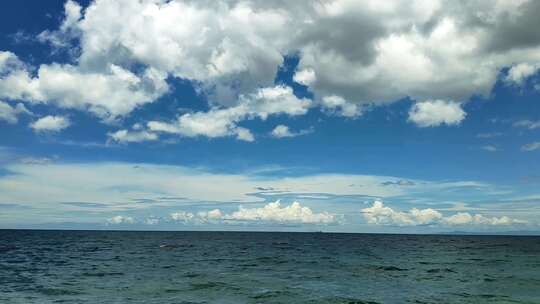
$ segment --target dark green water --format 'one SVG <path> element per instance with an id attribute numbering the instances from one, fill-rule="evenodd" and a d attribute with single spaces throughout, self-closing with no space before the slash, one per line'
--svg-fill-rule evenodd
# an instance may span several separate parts
<path id="1" fill-rule="evenodd" d="M 371 235 L 367 234 L 202 232 L 150 232 L 28 231 L 0 230 L 0 303 L 540 303 L 540 237 L 472 236 Z"/>

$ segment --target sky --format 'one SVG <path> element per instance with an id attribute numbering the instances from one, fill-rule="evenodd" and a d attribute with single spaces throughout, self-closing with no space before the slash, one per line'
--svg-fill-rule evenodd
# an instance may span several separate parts
<path id="1" fill-rule="evenodd" d="M 313 2 L 148 0 L 34 1 L 1 2 L 0 17 L 0 228 L 170 230 L 237 230 L 414 233 L 476 232 L 483 233 L 527 233 L 540 231 L 540 33 L 540 1 L 367 1 L 329 0 Z"/>

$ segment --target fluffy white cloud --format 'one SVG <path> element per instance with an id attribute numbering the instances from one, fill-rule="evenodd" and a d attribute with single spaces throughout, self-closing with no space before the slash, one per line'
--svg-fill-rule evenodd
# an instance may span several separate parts
<path id="1" fill-rule="evenodd" d="M 345 117 L 355 117 L 361 115 L 362 111 L 362 107 L 357 104 L 346 101 L 343 97 L 335 95 L 331 95 L 329 96 L 324 96 L 320 103 L 325 110 L 331 113 L 336 113 Z"/>
<path id="2" fill-rule="evenodd" d="M 119 130 L 115 132 L 107 134 L 111 139 L 117 142 L 124 143 L 134 142 L 153 141 L 158 139 L 158 136 L 154 133 L 149 132 L 145 131 L 128 131 L 130 130 Z"/>
<path id="3" fill-rule="evenodd" d="M 521 147 L 521 150 L 524 151 L 528 152 L 538 150 L 540 149 L 540 142 L 534 142 L 526 144 Z"/>
<path id="4" fill-rule="evenodd" d="M 224 215 L 220 209 L 212 209 L 214 210 L 206 211 L 202 211 L 197 213 L 198 218 L 203 222 L 207 222 L 218 221 L 223 219 Z"/>
<path id="5" fill-rule="evenodd" d="M 44 31 L 39 38 L 58 47 L 75 49 L 74 64 L 46 64 L 39 67 L 35 76 L 9 52 L 0 53 L 0 98 L 49 103 L 62 107 L 89 110 L 104 119 L 112 119 L 129 114 L 133 109 L 155 100 L 168 91 L 167 77 L 176 77 L 193 81 L 201 92 L 206 94 L 216 108 L 236 107 L 244 102 L 241 97 L 257 93 L 258 88 L 271 87 L 284 55 L 298 51 L 300 61 L 294 80 L 309 86 L 314 93 L 316 103 L 339 115 L 358 116 L 363 105 L 387 103 L 406 97 L 418 100 L 452 100 L 463 102 L 473 95 L 488 95 L 502 67 L 511 67 L 505 80 L 520 84 L 536 70 L 540 57 L 540 40 L 534 30 L 540 26 L 537 16 L 540 11 L 538 1 L 470 1 L 466 2 L 420 1 L 371 1 L 333 0 L 321 2 L 208 1 L 160 1 L 101 0 L 93 2 L 84 10 L 73 1 L 66 2 L 64 19 L 58 30 Z M 422 121 L 430 125 L 456 124 L 464 118 L 456 108 L 453 118 Z M 226 128 L 225 133 L 239 136 L 237 131 Z M 257 108 L 262 117 L 266 109 Z"/>
<path id="6" fill-rule="evenodd" d="M 520 220 L 509 218 L 508 216 L 496 217 L 486 217 L 480 214 L 472 215 L 468 213 L 461 212 L 454 215 L 448 217 L 444 219 L 444 223 L 451 225 L 501 225 L 524 224 L 528 222 Z"/>
<path id="7" fill-rule="evenodd" d="M 170 218 L 174 221 L 181 222 L 187 224 L 196 224 L 213 223 L 217 223 L 224 219 L 224 215 L 220 209 L 213 209 L 209 211 L 202 211 L 195 213 L 183 211 L 174 212 L 170 214 Z"/>
<path id="8" fill-rule="evenodd" d="M 110 224 L 131 224 L 135 223 L 135 222 L 134 218 L 128 216 L 124 216 L 118 215 L 108 219 L 107 218 L 107 222 Z"/>
<path id="9" fill-rule="evenodd" d="M 289 137 L 293 137 L 296 136 L 292 133 L 291 132 L 288 126 L 282 125 L 278 125 L 272 130 L 271 134 L 272 136 L 278 138 Z"/>
<path id="10" fill-rule="evenodd" d="M 63 116 L 54 116 L 50 115 L 41 118 L 34 122 L 29 125 L 34 131 L 39 132 L 48 132 L 46 131 L 56 132 L 60 131 L 70 126 L 71 124 L 70 120 Z"/>
<path id="11" fill-rule="evenodd" d="M 298 83 L 308 86 L 312 84 L 316 81 L 316 75 L 314 70 L 309 68 L 308 68 L 296 71 L 293 77 L 293 80 Z"/>
<path id="12" fill-rule="evenodd" d="M 326 224 L 333 223 L 337 221 L 336 215 L 326 212 L 318 213 L 314 213 L 309 207 L 301 206 L 298 202 L 294 202 L 290 205 L 282 207 L 279 201 L 270 203 L 261 208 L 249 208 L 239 207 L 239 210 L 232 213 L 232 214 L 225 216 L 225 219 L 239 221 L 257 221 L 280 222 L 304 223 L 315 224 Z"/>
<path id="13" fill-rule="evenodd" d="M 23 69 L 10 70 L 6 76 L 0 78 L 0 97 L 15 100 L 22 100 L 30 102 L 51 103 L 63 108 L 88 110 L 107 121 L 129 113 L 138 106 L 152 101 L 166 92 L 168 87 L 164 79 L 166 75 L 154 69 L 146 69 L 141 75 L 137 75 L 119 66 L 111 64 L 99 72 L 91 70 L 85 70 L 80 67 L 69 65 L 50 64 L 40 66 L 35 77 L 31 76 L 27 70 Z"/>
<path id="14" fill-rule="evenodd" d="M 282 206 L 280 202 L 276 201 L 268 204 L 260 208 L 247 208 L 240 206 L 238 210 L 226 215 L 219 209 L 215 209 L 208 211 L 203 211 L 196 214 L 183 211 L 170 214 L 171 218 L 176 221 L 196 223 L 206 223 L 214 221 L 229 222 L 233 221 L 250 222 L 264 222 L 287 223 L 322 224 L 329 224 L 338 222 L 338 217 L 334 214 L 326 212 L 318 213 L 314 213 L 309 207 L 303 206 L 298 202 L 294 202 L 290 205 Z"/>
<path id="15" fill-rule="evenodd" d="M 540 65 L 527 63 L 519 63 L 519 64 L 512 66 L 509 70 L 505 80 L 508 83 L 519 86 L 523 86 L 527 78 L 533 75 L 540 69 Z"/>
<path id="16" fill-rule="evenodd" d="M 516 122 L 512 125 L 515 127 L 519 127 L 526 128 L 531 130 L 535 129 L 540 128 L 540 121 L 522 120 Z"/>
<path id="17" fill-rule="evenodd" d="M 293 93 L 291 87 L 281 86 L 274 87 L 264 88 L 259 89 L 256 93 L 247 95 L 240 96 L 241 101 L 239 105 L 233 107 L 223 108 L 214 108 L 207 112 L 186 113 L 178 117 L 177 121 L 171 123 L 156 121 L 150 121 L 147 125 L 149 130 L 157 132 L 173 133 L 188 137 L 204 136 L 212 138 L 228 136 L 235 136 L 240 140 L 253 141 L 254 137 L 249 130 L 236 125 L 243 120 L 256 118 L 257 117 L 264 120 L 270 115 L 274 115 L 283 114 L 291 116 L 302 115 L 306 113 L 311 105 L 311 100 L 297 98 Z"/>
<path id="18" fill-rule="evenodd" d="M 16 104 L 16 106 L 14 107 L 7 103 L 2 101 L 0 101 L 0 121 L 5 121 L 10 124 L 14 124 L 18 122 L 18 116 L 21 114 L 25 114 L 32 115 L 32 113 L 21 103 Z"/>
<path id="19" fill-rule="evenodd" d="M 288 126 L 284 125 L 278 125 L 272 130 L 270 134 L 272 137 L 279 138 L 294 137 L 303 135 L 308 134 L 312 132 L 312 129 L 301 130 L 297 132 L 292 132 Z"/>
<path id="20" fill-rule="evenodd" d="M 420 127 L 434 127 L 442 124 L 451 125 L 458 125 L 465 118 L 466 114 L 461 107 L 461 104 L 455 102 L 440 100 L 429 100 L 415 103 L 409 111 L 409 121 L 411 121 Z"/>
<path id="21" fill-rule="evenodd" d="M 245 128 L 239 127 L 236 128 L 237 139 L 240 140 L 249 142 L 253 142 L 255 139 L 254 135 L 251 132 L 251 131 Z"/>
<path id="22" fill-rule="evenodd" d="M 374 201 L 373 206 L 361 210 L 367 222 L 371 224 L 384 225 L 396 225 L 400 226 L 417 225 L 425 225 L 434 224 L 441 220 L 443 216 L 440 212 L 430 208 L 421 210 L 414 208 L 407 212 L 394 211 L 392 208 L 384 206 L 383 202 L 379 201 Z"/>
<path id="23" fill-rule="evenodd" d="M 472 215 L 468 213 L 464 212 L 457 213 L 451 216 L 445 217 L 439 212 L 431 208 L 423 209 L 414 208 L 408 211 L 396 211 L 390 207 L 384 206 L 383 202 L 375 200 L 372 206 L 361 210 L 365 219 L 369 224 L 382 225 L 410 226 L 427 225 L 501 225 L 524 224 L 528 222 L 507 217 L 509 216 L 495 217 L 489 217 L 479 214 Z"/>
<path id="24" fill-rule="evenodd" d="M 185 222 L 189 222 L 195 219 L 195 215 L 194 214 L 190 212 L 181 211 L 179 212 L 175 212 L 170 214 L 171 219 L 175 221 Z"/>

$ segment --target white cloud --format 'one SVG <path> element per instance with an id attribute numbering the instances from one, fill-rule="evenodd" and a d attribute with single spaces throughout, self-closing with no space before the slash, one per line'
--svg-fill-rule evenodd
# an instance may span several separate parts
<path id="1" fill-rule="evenodd" d="M 486 151 L 491 152 L 495 152 L 499 150 L 496 146 L 490 145 L 484 145 L 486 146 L 482 146 L 481 148 Z"/>
<path id="2" fill-rule="evenodd" d="M 154 133 L 149 132 L 145 131 L 130 131 L 125 129 L 123 130 L 119 130 L 113 133 L 109 133 L 108 136 L 113 140 L 117 142 L 124 143 L 134 142 L 153 141 L 158 139 L 158 136 Z"/>
<path id="3" fill-rule="evenodd" d="M 328 96 L 324 96 L 321 101 L 323 108 L 331 113 L 335 113 L 342 116 L 347 117 L 354 117 L 358 116 L 362 114 L 362 108 L 357 104 L 346 101 L 343 97 L 335 95 Z"/>
<path id="4" fill-rule="evenodd" d="M 197 217 L 203 222 L 207 222 L 218 221 L 223 219 L 224 215 L 220 209 L 213 209 L 209 211 L 202 211 L 197 213 Z"/>
<path id="5" fill-rule="evenodd" d="M 253 94 L 240 96 L 240 102 L 237 106 L 226 108 L 214 108 L 207 112 L 186 113 L 178 117 L 177 121 L 171 123 L 156 121 L 150 121 L 147 125 L 150 131 L 158 132 L 173 133 L 188 137 L 205 136 L 211 138 L 230 136 L 236 136 L 238 139 L 246 141 L 253 141 L 254 137 L 250 131 L 237 125 L 241 121 L 257 117 L 264 120 L 270 115 L 276 115 L 283 114 L 291 116 L 302 115 L 306 113 L 311 105 L 311 102 L 307 99 L 300 99 L 295 96 L 290 87 L 282 86 L 274 86 L 276 87 L 262 88 Z"/>
<path id="6" fill-rule="evenodd" d="M 337 221 L 336 215 L 325 212 L 319 213 L 314 213 L 309 207 L 301 206 L 299 202 L 294 202 L 290 205 L 282 207 L 279 201 L 270 203 L 260 208 L 249 208 L 239 207 L 239 210 L 234 212 L 231 214 L 223 217 L 228 220 L 243 221 L 256 221 L 279 222 L 285 222 L 311 224 L 326 224 L 333 223 Z"/>
<path id="7" fill-rule="evenodd" d="M 189 222 L 195 219 L 195 215 L 194 214 L 190 212 L 181 211 L 179 212 L 175 212 L 170 214 L 171 219 L 175 221 L 185 222 Z"/>
<path id="8" fill-rule="evenodd" d="M 522 120 L 518 121 L 517 121 L 512 125 L 515 127 L 519 127 L 526 128 L 531 130 L 535 129 L 540 128 L 540 121 Z"/>
<path id="9" fill-rule="evenodd" d="M 19 103 L 14 107 L 7 103 L 2 101 L 0 101 L 0 121 L 5 121 L 10 124 L 14 124 L 18 122 L 18 117 L 21 113 L 22 114 L 32 115 L 33 113 L 28 110 L 22 103 Z"/>
<path id="10" fill-rule="evenodd" d="M 111 218 L 107 219 L 107 222 L 110 224 L 132 224 L 136 221 L 131 217 L 118 215 Z"/>
<path id="11" fill-rule="evenodd" d="M 111 120 L 129 113 L 138 106 L 152 101 L 166 92 L 168 87 L 164 80 L 165 75 L 157 70 L 147 69 L 139 76 L 119 66 L 111 64 L 99 72 L 90 70 L 86 71 L 79 67 L 68 65 L 51 64 L 40 66 L 36 77 L 32 77 L 29 72 L 24 69 L 13 70 L 0 80 L 0 97 L 31 102 L 44 103 L 52 103 L 62 108 L 87 110 L 106 120 Z"/>
<path id="12" fill-rule="evenodd" d="M 416 102 L 411 108 L 409 112 L 409 121 L 411 121 L 420 127 L 434 127 L 442 124 L 451 125 L 459 125 L 466 115 L 466 114 L 461 107 L 461 104 L 455 102 L 440 100 L 426 100 L 428 101 Z"/>
<path id="13" fill-rule="evenodd" d="M 239 127 L 236 128 L 237 139 L 240 140 L 249 142 L 253 142 L 255 139 L 254 135 L 251 132 L 251 131 L 245 128 Z"/>
<path id="14" fill-rule="evenodd" d="M 214 209 L 207 211 L 202 211 L 195 213 L 185 211 L 181 211 L 170 213 L 170 217 L 173 221 L 180 222 L 186 224 L 199 224 L 218 223 L 222 221 L 224 217 L 224 215 L 220 209 Z"/>
<path id="15" fill-rule="evenodd" d="M 480 214 L 470 215 L 472 214 L 460 212 L 444 219 L 444 223 L 451 225 L 502 225 L 523 224 L 527 223 L 526 221 L 509 218 L 508 216 L 496 217 L 486 217 Z"/>
<path id="16" fill-rule="evenodd" d="M 24 164 L 33 165 L 46 165 L 51 164 L 53 163 L 53 159 L 46 157 L 24 157 L 19 160 L 19 161 Z"/>
<path id="17" fill-rule="evenodd" d="M 289 137 L 293 137 L 296 136 L 292 133 L 291 132 L 288 126 L 282 125 L 278 125 L 272 130 L 271 134 L 272 136 L 278 138 Z"/>
<path id="18" fill-rule="evenodd" d="M 354 201 L 369 196 L 384 199 L 396 198 L 414 201 L 438 201 L 443 192 L 447 201 L 459 201 L 468 194 L 490 197 L 499 196 L 504 187 L 500 189 L 488 184 L 470 181 L 456 182 L 433 182 L 422 180 L 413 180 L 395 177 L 345 174 L 317 174 L 301 176 L 284 176 L 278 173 L 291 168 L 255 168 L 251 171 L 236 174 L 213 172 L 199 168 L 190 168 L 180 166 L 114 162 L 69 162 L 41 160 L 23 160 L 19 157 L 8 156 L 14 159 L 1 167 L 11 174 L 0 175 L 0 203 L 14 203 L 27 208 L 29 212 L 16 217 L 4 217 L 5 223 L 36 223 L 35 214 L 30 210 L 48 210 L 48 217 L 38 222 L 65 221 L 66 217 L 64 202 L 84 202 L 98 204 L 100 210 L 122 214 L 142 209 L 160 212 L 184 205 L 210 210 L 219 207 L 223 220 L 216 220 L 217 212 L 209 213 L 206 221 L 226 221 L 227 216 L 233 216 L 233 212 L 218 206 L 230 206 L 232 201 L 244 205 L 245 209 L 252 209 L 254 203 L 263 204 L 269 199 L 305 199 L 307 204 L 316 200 L 319 207 L 335 216 L 336 221 L 340 220 L 339 214 L 347 214 L 358 209 Z M 536 208 L 523 213 L 508 207 L 507 217 L 517 214 L 533 222 L 539 216 Z M 424 219 L 434 215 L 420 209 L 418 213 L 405 212 L 405 218 L 420 222 L 430 222 Z M 192 211 L 174 216 L 181 221 L 203 222 L 203 217 Z M 100 222 L 104 217 L 101 213 L 84 213 L 84 220 L 93 219 Z M 152 204 L 134 203 L 134 197 L 152 200 Z M 500 212 L 498 204 L 490 207 L 483 206 L 486 212 Z M 255 214 L 260 211 L 253 210 L 242 214 Z M 325 212 L 311 209 L 314 215 Z M 276 212 L 289 206 L 281 204 Z M 388 181 L 394 181 L 391 186 L 386 185 Z M 297 208 L 293 205 L 292 210 L 303 210 Z M 405 224 L 411 220 L 400 220 Z M 395 182 L 405 179 L 409 182 Z M 335 202 L 345 202 L 344 206 Z M 261 205 L 254 209 L 264 209 Z M 163 220 L 173 221 L 172 217 Z M 178 200 L 165 198 L 183 198 Z"/>
<path id="19" fill-rule="evenodd" d="M 538 28 L 538 1 L 504 1 L 432 2 L 372 1 L 365 2 L 338 0 L 321 2 L 207 1 L 120 1 L 104 0 L 92 2 L 84 11 L 76 2 L 68 1 L 65 6 L 65 17 L 58 30 L 46 31 L 39 37 L 58 46 L 80 50 L 73 59 L 76 65 L 54 63 L 41 65 L 35 76 L 19 63 L 14 64 L 13 53 L 0 52 L 0 98 L 52 104 L 64 108 L 87 110 L 107 120 L 127 115 L 134 109 L 159 98 L 168 91 L 167 77 L 176 77 L 193 81 L 201 92 L 209 96 L 212 106 L 218 108 L 235 107 L 242 103 L 241 96 L 256 94 L 258 89 L 272 86 L 278 68 L 283 61 L 283 55 L 298 51 L 301 60 L 294 80 L 309 85 L 317 103 L 338 115 L 358 116 L 364 105 L 388 103 L 407 97 L 417 100 L 454 100 L 463 102 L 473 95 L 488 96 L 502 68 L 511 66 L 507 77 L 508 81 L 523 82 L 540 60 L 540 40 L 532 29 Z M 443 119 L 441 123 L 456 124 L 463 119 L 457 110 L 458 117 Z M 142 72 L 132 67 L 147 67 Z M 440 120 L 427 122 L 438 126 Z"/>
<path id="20" fill-rule="evenodd" d="M 58 132 L 68 127 L 72 124 L 69 119 L 63 116 L 54 116 L 50 115 L 41 118 L 34 122 L 29 125 L 34 131 L 39 132 L 48 132 L 46 131 L 54 132 Z"/>
<path id="21" fill-rule="evenodd" d="M 496 217 L 489 217 L 479 214 L 472 215 L 465 212 L 460 212 L 445 218 L 440 212 L 430 208 L 424 209 L 420 209 L 414 208 L 408 211 L 396 211 L 390 207 L 384 206 L 383 202 L 376 200 L 372 206 L 361 210 L 365 219 L 369 224 L 382 225 L 410 226 L 429 225 L 449 225 L 453 226 L 466 225 L 501 225 L 524 224 L 528 221 L 509 218 L 508 216 Z"/>
<path id="22" fill-rule="evenodd" d="M 176 221 L 185 222 L 197 223 L 242 221 L 240 222 L 257 222 L 292 223 L 315 224 L 329 224 L 338 222 L 338 217 L 334 214 L 326 212 L 318 213 L 314 213 L 309 207 L 303 206 L 299 202 L 294 202 L 290 205 L 282 206 L 280 202 L 276 201 L 265 205 L 259 208 L 247 208 L 240 206 L 238 210 L 226 215 L 219 209 L 215 209 L 208 211 L 202 211 L 195 214 L 183 211 L 174 213 L 171 213 L 171 218 Z"/>
<path id="23" fill-rule="evenodd" d="M 36 163 L 31 164 L 16 162 L 4 168 L 14 174 L 0 176 L 0 203 L 18 203 L 27 206 L 39 206 L 43 203 L 81 201 L 106 204 L 112 208 L 117 206 L 147 208 L 148 204 L 130 204 L 132 198 L 153 198 L 166 196 L 173 197 L 182 197 L 195 202 L 260 202 L 264 199 L 252 195 L 255 188 L 260 187 L 262 183 L 281 193 L 311 194 L 316 193 L 330 193 L 334 195 L 369 195 L 380 197 L 403 195 L 413 187 L 385 187 L 380 183 L 396 178 L 381 176 L 331 174 L 312 175 L 293 177 L 262 177 L 255 173 L 232 174 L 214 173 L 208 171 L 179 166 L 145 164 L 141 163 L 112 163 L 108 162 L 88 163 L 64 163 L 56 161 L 42 164 Z M 443 185 L 437 184 L 437 191 L 444 189 Z M 363 185 L 359 188 L 350 186 L 351 184 Z"/>
<path id="24" fill-rule="evenodd" d="M 528 152 L 538 150 L 540 149 L 540 142 L 534 142 L 526 144 L 521 147 L 521 150 L 524 151 Z"/>
<path id="25" fill-rule="evenodd" d="M 308 68 L 296 71 L 293 77 L 293 80 L 298 83 L 303 85 L 308 86 L 312 84 L 316 81 L 316 75 L 314 70 L 309 68 Z"/>
<path id="26" fill-rule="evenodd" d="M 536 64 L 520 63 L 512 66 L 509 70 L 505 80 L 507 83 L 519 86 L 523 86 L 527 78 L 535 74 L 540 68 L 540 66 Z"/>
<path id="27" fill-rule="evenodd" d="M 303 135 L 308 134 L 312 132 L 312 129 L 301 130 L 297 132 L 292 132 L 287 125 L 278 125 L 271 131 L 270 135 L 273 137 L 277 138 L 281 138 L 294 137 Z"/>
<path id="28" fill-rule="evenodd" d="M 442 219 L 442 214 L 435 210 L 430 208 L 421 210 L 414 208 L 407 212 L 403 212 L 395 211 L 389 207 L 384 206 L 383 202 L 379 201 L 374 201 L 373 205 L 370 207 L 362 209 L 363 216 L 369 224 L 384 225 L 396 225 L 400 226 L 419 225 L 428 225 L 436 223 Z"/>

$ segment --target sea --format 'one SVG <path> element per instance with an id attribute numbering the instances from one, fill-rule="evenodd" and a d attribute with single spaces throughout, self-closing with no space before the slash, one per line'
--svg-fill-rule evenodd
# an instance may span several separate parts
<path id="1" fill-rule="evenodd" d="M 529 236 L 411 235 L 322 233 L 226 232 L 155 232 L 87 231 L 0 230 L 0 303 L 294 303 L 540 303 L 540 237 Z"/>

